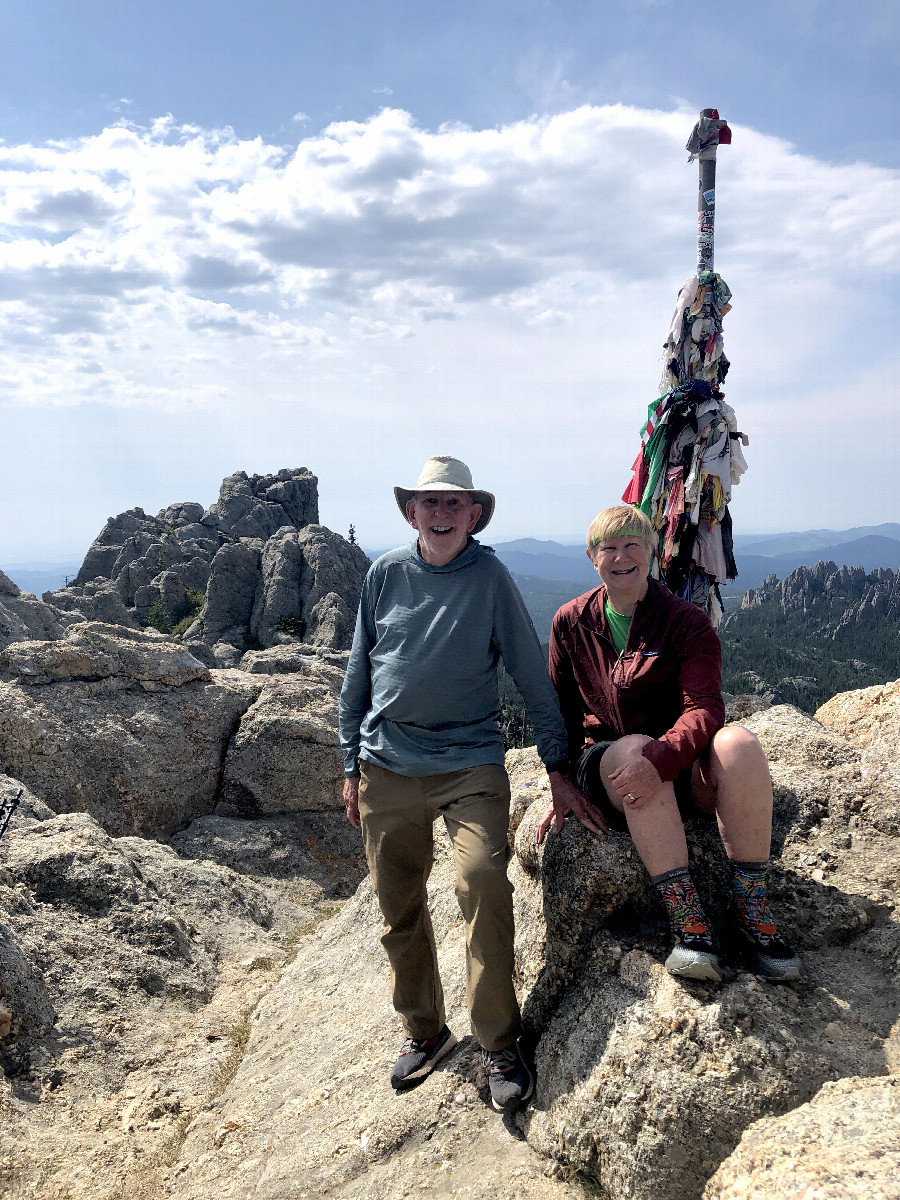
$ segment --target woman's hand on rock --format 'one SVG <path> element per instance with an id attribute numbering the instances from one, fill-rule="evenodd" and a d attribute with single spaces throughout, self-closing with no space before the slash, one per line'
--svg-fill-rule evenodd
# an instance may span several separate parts
<path id="1" fill-rule="evenodd" d="M 609 834 L 609 828 L 599 809 L 587 799 L 581 791 L 562 772 L 548 772 L 548 778 L 550 783 L 552 802 L 543 815 L 535 832 L 535 843 L 540 845 L 551 827 L 557 832 L 562 830 L 566 813 L 571 811 L 585 827 L 600 835 Z"/>

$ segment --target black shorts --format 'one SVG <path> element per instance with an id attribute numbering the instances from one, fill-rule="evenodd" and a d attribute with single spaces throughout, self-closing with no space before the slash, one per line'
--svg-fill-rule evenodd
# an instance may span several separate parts
<path id="1" fill-rule="evenodd" d="M 610 800 L 600 773 L 600 760 L 607 749 L 613 745 L 614 741 L 601 741 L 589 747 L 582 753 L 577 765 L 575 782 L 582 792 L 600 809 L 610 828 L 618 830 L 627 830 L 627 822 L 624 814 L 615 807 Z M 692 768 L 679 773 L 673 782 L 676 799 L 682 819 L 693 818 L 709 819 L 709 815 L 696 806 L 693 799 L 692 782 Z"/>

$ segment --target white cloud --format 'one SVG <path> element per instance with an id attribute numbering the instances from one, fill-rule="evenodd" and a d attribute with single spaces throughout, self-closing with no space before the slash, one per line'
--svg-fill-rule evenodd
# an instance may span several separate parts
<path id="1" fill-rule="evenodd" d="M 415 451 L 434 443 L 426 415 L 432 404 L 458 447 L 477 434 L 502 445 L 510 463 L 533 455 L 535 432 L 546 426 L 540 451 L 567 473 L 571 507 L 588 509 L 619 495 L 633 455 L 636 432 L 659 375 L 658 351 L 678 287 L 694 263 L 696 166 L 687 166 L 684 146 L 692 116 L 617 106 L 589 106 L 482 131 L 455 124 L 424 131 L 402 110 L 386 108 L 367 121 L 339 121 L 287 148 L 217 130 L 178 126 L 168 114 L 146 128 L 122 122 L 86 139 L 0 147 L 0 307 L 5 334 L 0 352 L 0 404 L 193 407 L 219 414 L 260 413 L 290 397 L 316 412 L 303 429 L 325 459 L 332 441 L 379 460 L 366 471 L 394 469 L 386 444 L 400 428 L 417 429 Z M 720 151 L 716 260 L 736 295 L 725 338 L 734 367 L 727 391 L 738 409 L 811 412 L 824 385 L 827 405 L 865 374 L 877 390 L 897 375 L 895 340 L 870 336 L 873 313 L 894 313 L 900 256 L 900 173 L 859 163 L 839 167 L 799 155 L 784 141 L 736 126 L 733 145 Z M 863 423 L 884 399 L 869 389 L 854 393 L 854 419 Z M 514 533 L 535 529 L 534 515 L 524 511 Z M 598 497 L 597 472 L 610 481 Z M 806 424 L 807 446 L 820 434 Z"/>
<path id="2" fill-rule="evenodd" d="M 295 122 L 306 122 L 309 118 L 307 114 L 301 111 L 299 111 L 293 115 L 291 119 Z"/>

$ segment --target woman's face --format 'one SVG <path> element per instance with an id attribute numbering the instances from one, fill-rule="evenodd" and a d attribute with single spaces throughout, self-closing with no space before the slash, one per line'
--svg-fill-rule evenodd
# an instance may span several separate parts
<path id="1" fill-rule="evenodd" d="M 648 576 L 651 558 L 651 553 L 645 542 L 628 533 L 599 542 L 588 554 L 601 579 L 611 591 L 624 592 L 641 587 Z"/>

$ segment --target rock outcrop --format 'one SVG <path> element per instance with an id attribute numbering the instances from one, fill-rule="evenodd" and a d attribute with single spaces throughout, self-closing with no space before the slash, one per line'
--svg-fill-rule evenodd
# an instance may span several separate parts
<path id="1" fill-rule="evenodd" d="M 900 710 L 900 684 L 835 697 L 815 719 L 786 705 L 764 709 L 746 719 L 767 750 L 777 795 L 771 894 L 783 928 L 804 956 L 805 978 L 793 986 L 769 984 L 748 973 L 732 931 L 724 854 L 710 823 L 689 823 L 688 840 L 696 877 L 723 943 L 721 985 L 674 981 L 662 967 L 669 943 L 664 917 L 627 836 L 595 837 L 571 820 L 539 850 L 532 835 L 549 793 L 533 748 L 509 753 L 517 973 L 537 1083 L 534 1101 L 511 1124 L 487 1109 L 484 1071 L 466 1028 L 463 931 L 453 891 L 453 858 L 440 825 L 429 890 L 450 1022 L 463 1044 L 417 1090 L 397 1096 L 387 1082 L 401 1034 L 390 1004 L 379 914 L 356 835 L 336 807 L 341 768 L 332 724 L 343 655 L 289 644 L 246 653 L 235 670 L 209 670 L 163 637 L 83 624 L 56 643 L 15 645 L 0 658 L 0 712 L 27 712 L 26 699 L 39 697 L 45 711 L 29 718 L 31 745 L 58 745 L 56 752 L 13 763 L 13 738 L 0 744 L 1 788 L 29 786 L 0 849 L 0 1008 L 10 1013 L 6 1035 L 0 1014 L 1 1191 L 56 1200 L 106 1200 L 125 1195 L 194 1200 L 330 1196 L 374 1200 L 419 1192 L 525 1200 L 584 1195 L 585 1184 L 613 1200 L 735 1200 L 759 1196 L 896 1196 L 895 1080 L 900 1077 L 900 834 L 888 812 Z M 98 770 L 80 813 L 54 791 L 67 772 L 92 769 L 79 721 L 90 721 L 140 769 L 168 753 L 152 716 L 167 713 L 177 762 L 176 705 L 210 690 L 241 698 L 234 731 L 219 741 L 214 806 L 159 842 L 133 836 L 134 817 L 116 818 Z"/>
<path id="2" fill-rule="evenodd" d="M 860 777 L 866 793 L 853 799 L 862 820 L 882 833 L 900 837 L 900 681 L 838 695 L 821 707 L 815 716 L 827 727 L 836 730 L 861 750 Z"/>
<path id="3" fill-rule="evenodd" d="M 223 481 L 217 502 L 207 509 L 194 502 L 175 503 L 151 517 L 138 507 L 110 519 L 91 546 L 71 586 L 44 594 L 50 612 L 66 613 L 68 622 L 87 619 L 136 628 L 150 624 L 164 632 L 188 625 L 184 640 L 194 644 L 208 666 L 224 665 L 231 649 L 239 655 L 246 649 L 296 641 L 338 649 L 349 649 L 362 581 L 369 563 L 360 548 L 318 524 L 317 479 L 304 468 L 260 476 L 238 472 Z M 4 613 L 0 610 L 0 642 L 3 646 Z M 31 636 L 59 637 L 49 631 Z"/>
<path id="4" fill-rule="evenodd" d="M 718 628 L 723 647 L 725 686 L 732 691 L 769 697 L 775 703 L 789 702 L 810 713 L 830 696 L 861 684 L 874 684 L 894 679 L 900 671 L 900 574 L 886 567 L 867 572 L 860 567 L 837 566 L 834 562 L 819 562 L 812 567 L 798 567 L 780 581 L 772 574 L 760 588 L 748 590 L 739 609 L 729 613 Z"/>
<path id="5" fill-rule="evenodd" d="M 337 706 L 343 673 L 338 666 L 312 659 L 296 676 L 253 676 L 254 680 L 266 680 L 258 698 L 245 713 L 227 751 L 217 811 L 232 815 L 248 816 L 340 808 L 343 779 L 343 759 L 338 749 Z"/>
<path id="6" fill-rule="evenodd" d="M 745 594 L 741 607 L 745 610 L 776 604 L 785 612 L 801 612 L 815 634 L 837 640 L 853 627 L 877 626 L 883 623 L 900 624 L 900 582 L 893 569 L 880 567 L 867 574 L 862 567 L 838 566 L 833 562 L 820 561 L 811 567 L 800 566 L 780 581 L 773 575 L 768 577 L 760 589 L 751 589 Z"/>
<path id="7" fill-rule="evenodd" d="M 895 1200 L 900 1192 L 900 1077 L 881 1079 L 848 1079 L 826 1084 L 812 1102 L 781 1117 L 767 1118 L 756 1123 L 743 1135 L 739 1147 L 720 1168 L 704 1190 L 704 1200 L 872 1200 Z"/>
<path id="8" fill-rule="evenodd" d="M 51 604 L 39 600 L 31 593 L 23 591 L 0 570 L 0 649 L 14 642 L 60 638 L 68 626 L 82 619 Z"/>
<path id="9" fill-rule="evenodd" d="M 71 626 L 59 641 L 13 643 L 0 653 L 0 769 L 18 778 L 57 812 L 88 812 L 109 834 L 155 837 L 171 834 L 196 817 L 216 811 L 244 816 L 339 808 L 343 770 L 337 735 L 337 702 L 346 654 L 319 655 L 308 644 L 258 652 L 274 664 L 279 653 L 291 655 L 292 675 L 209 669 L 186 646 L 157 634 L 90 622 Z"/>
<path id="10" fill-rule="evenodd" d="M 84 812 L 37 818 L 21 817 L 0 844 L 0 1008 L 12 1014 L 5 1037 L 0 1029 L 0 1193 L 11 1198 L 30 1193 L 51 1200 L 169 1195 L 169 1184 L 161 1178 L 192 1117 L 215 1098 L 232 1075 L 249 1032 L 248 1016 L 275 983 L 295 944 L 353 890 L 363 868 L 361 855 L 334 815 L 248 823 L 207 816 L 190 825 L 175 848 L 140 838 L 112 838 Z"/>
<path id="11" fill-rule="evenodd" d="M 258 685 L 241 677 L 216 677 L 185 648 L 160 636 L 92 622 L 72 626 L 60 641 L 15 643 L 0 653 L 0 769 L 22 781 L 57 812 L 89 812 L 109 833 L 154 836 L 183 827 L 195 816 L 211 812 L 215 805 L 227 746 L 243 714 L 258 696 Z"/>

